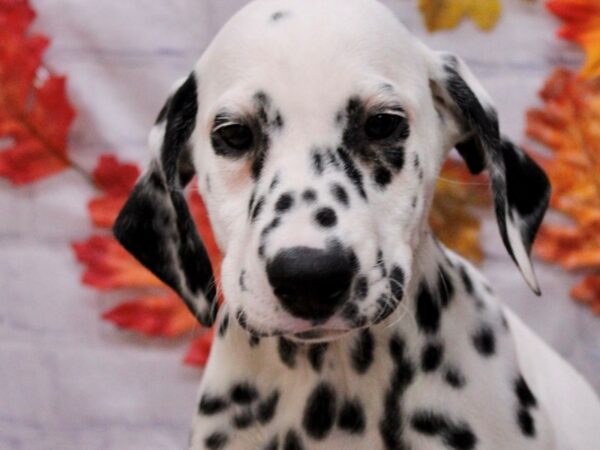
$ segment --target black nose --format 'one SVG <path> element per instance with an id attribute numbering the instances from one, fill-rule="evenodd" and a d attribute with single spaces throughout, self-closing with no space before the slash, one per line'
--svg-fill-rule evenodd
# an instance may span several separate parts
<path id="1" fill-rule="evenodd" d="M 274 292 L 286 310 L 296 317 L 311 320 L 324 320 L 331 316 L 339 305 L 347 298 L 354 273 L 354 261 L 350 254 L 339 246 L 323 250 L 305 247 L 295 247 L 281 251 L 267 264 L 267 275 Z"/>

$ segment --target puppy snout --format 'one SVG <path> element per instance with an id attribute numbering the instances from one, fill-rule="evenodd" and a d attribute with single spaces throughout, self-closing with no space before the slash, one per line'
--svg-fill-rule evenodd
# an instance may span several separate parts
<path id="1" fill-rule="evenodd" d="M 302 319 L 322 321 L 332 316 L 336 310 L 348 297 L 354 274 L 353 260 L 343 249 L 337 247 L 324 249 L 318 249 L 306 247 L 293 247 L 281 251 L 267 264 L 267 276 L 275 294 L 285 309 L 294 316 Z"/>

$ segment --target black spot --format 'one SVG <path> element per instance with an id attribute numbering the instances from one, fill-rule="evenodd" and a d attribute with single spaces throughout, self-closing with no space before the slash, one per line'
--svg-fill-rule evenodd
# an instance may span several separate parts
<path id="1" fill-rule="evenodd" d="M 227 409 L 228 405 L 227 400 L 221 397 L 217 396 L 212 396 L 208 394 L 204 394 L 201 398 L 199 405 L 198 412 L 203 415 L 212 415 L 220 413 Z"/>
<path id="2" fill-rule="evenodd" d="M 256 221 L 260 215 L 264 207 L 265 202 L 265 198 L 261 197 L 257 202 L 254 207 L 252 214 L 252 221 Z"/>
<path id="3" fill-rule="evenodd" d="M 228 442 L 228 438 L 226 434 L 221 432 L 214 432 L 207 437 L 204 442 L 206 448 L 210 450 L 220 450 L 224 448 Z"/>
<path id="4" fill-rule="evenodd" d="M 294 199 L 291 193 L 285 193 L 280 196 L 276 203 L 275 208 L 275 209 L 277 213 L 282 213 L 287 211 L 293 207 L 294 203 Z"/>
<path id="5" fill-rule="evenodd" d="M 336 183 L 334 183 L 331 188 L 331 191 L 335 199 L 339 202 L 345 206 L 349 206 L 349 197 L 347 191 L 340 185 Z"/>
<path id="6" fill-rule="evenodd" d="M 422 331 L 429 334 L 435 333 L 439 330 L 440 322 L 440 307 L 432 295 L 425 281 L 422 281 L 419 288 L 419 292 L 417 297 L 416 314 L 417 322 Z"/>
<path id="7" fill-rule="evenodd" d="M 320 343 L 311 345 L 308 351 L 308 358 L 311 365 L 316 372 L 320 372 L 322 368 L 326 351 L 327 351 L 328 345 L 327 343 Z"/>
<path id="8" fill-rule="evenodd" d="M 249 217 L 252 217 L 252 213 L 256 196 L 256 191 L 253 191 L 250 198 L 248 205 L 248 213 Z"/>
<path id="9" fill-rule="evenodd" d="M 384 407 L 383 414 L 379 423 L 379 431 L 383 441 L 385 450 L 408 450 L 408 448 L 402 441 L 402 417 L 397 394 L 391 390 L 388 390 L 385 395 L 384 400 Z"/>
<path id="10" fill-rule="evenodd" d="M 328 207 L 320 208 L 315 215 L 315 219 L 320 226 L 327 228 L 331 228 L 337 224 L 337 216 L 334 210 Z"/>
<path id="11" fill-rule="evenodd" d="M 492 356 L 495 352 L 495 336 L 492 329 L 488 325 L 483 325 L 472 337 L 473 343 L 476 349 L 482 356 L 487 357 Z"/>
<path id="12" fill-rule="evenodd" d="M 255 421 L 255 418 L 251 410 L 247 409 L 233 416 L 232 421 L 233 426 L 238 429 L 245 429 L 252 425 Z"/>
<path id="13" fill-rule="evenodd" d="M 391 271 L 390 276 L 390 280 L 391 290 L 393 295 L 397 300 L 401 300 L 404 295 L 404 286 L 405 276 L 403 271 L 399 266 L 393 265 Z"/>
<path id="14" fill-rule="evenodd" d="M 345 319 L 351 323 L 354 321 L 359 314 L 359 309 L 357 305 L 353 303 L 347 303 L 344 307 L 342 311 L 342 315 Z"/>
<path id="15" fill-rule="evenodd" d="M 364 189 L 363 182 L 363 177 L 361 173 L 356 166 L 348 153 L 342 148 L 338 148 L 337 152 L 341 160 L 346 174 L 350 180 L 355 186 L 359 193 L 362 198 L 366 199 L 366 193 Z"/>
<path id="16" fill-rule="evenodd" d="M 418 200 L 417 196 L 414 196 L 412 199 L 411 204 L 412 208 L 416 208 L 418 204 Z"/>
<path id="17" fill-rule="evenodd" d="M 283 450 L 304 450 L 305 448 L 303 444 L 302 440 L 299 434 L 295 430 L 291 429 L 287 433 L 285 437 Z"/>
<path id="18" fill-rule="evenodd" d="M 287 366 L 291 368 L 295 367 L 296 361 L 296 356 L 298 348 L 297 344 L 285 338 L 280 337 L 278 341 L 278 351 L 281 361 Z"/>
<path id="19" fill-rule="evenodd" d="M 263 239 L 265 238 L 274 230 L 281 224 L 281 218 L 279 217 L 275 217 L 261 232 L 261 236 Z"/>
<path id="20" fill-rule="evenodd" d="M 229 324 L 229 314 L 226 313 L 223 317 L 223 318 L 219 326 L 219 330 L 218 333 L 220 337 L 224 337 L 227 331 Z"/>
<path id="21" fill-rule="evenodd" d="M 537 401 L 523 377 L 520 374 L 515 382 L 515 392 L 519 400 L 520 405 L 525 408 L 533 407 L 537 406 Z"/>
<path id="22" fill-rule="evenodd" d="M 322 382 L 315 387 L 307 400 L 304 412 L 303 421 L 303 426 L 309 436 L 317 440 L 322 440 L 328 435 L 334 425 L 336 410 L 336 398 L 335 391 L 332 386 L 326 383 Z"/>
<path id="23" fill-rule="evenodd" d="M 375 324 L 379 324 L 389 316 L 395 309 L 399 302 L 395 298 L 393 299 L 388 293 L 384 293 L 379 296 L 376 303 L 377 309 L 375 315 Z"/>
<path id="24" fill-rule="evenodd" d="M 453 388 L 459 389 L 465 386 L 466 381 L 462 373 L 456 368 L 452 367 L 448 367 L 444 376 L 445 381 Z"/>
<path id="25" fill-rule="evenodd" d="M 535 424 L 533 417 L 529 411 L 524 408 L 520 408 L 518 412 L 518 416 L 517 416 L 519 427 L 524 436 L 529 437 L 534 437 L 536 433 Z"/>
<path id="26" fill-rule="evenodd" d="M 279 174 L 276 174 L 273 178 L 270 184 L 269 189 L 270 192 L 274 191 L 277 186 L 279 185 L 280 181 L 280 179 Z"/>
<path id="27" fill-rule="evenodd" d="M 266 148 L 257 154 L 251 166 L 251 173 L 254 180 L 256 180 L 260 177 L 266 158 Z M 265 134 L 265 139 L 269 140 L 268 139 Z"/>
<path id="28" fill-rule="evenodd" d="M 382 188 L 386 187 L 390 183 L 392 179 L 392 175 L 390 171 L 386 168 L 382 166 L 378 166 L 375 170 L 373 174 L 373 178 L 377 185 Z"/>
<path id="29" fill-rule="evenodd" d="M 438 268 L 438 285 L 437 287 L 441 305 L 446 308 L 454 295 L 454 286 L 452 281 L 445 269 L 441 265 Z"/>
<path id="30" fill-rule="evenodd" d="M 236 314 L 236 318 L 238 322 L 242 328 L 247 329 L 248 327 L 247 318 L 246 314 L 243 310 L 239 309 Z"/>
<path id="31" fill-rule="evenodd" d="M 360 374 L 365 374 L 371 366 L 374 358 L 375 342 L 372 333 L 368 330 L 363 330 L 354 341 L 351 351 L 351 357 L 353 368 Z"/>
<path id="32" fill-rule="evenodd" d="M 359 300 L 363 300 L 367 297 L 369 290 L 368 281 L 366 277 L 364 276 L 359 276 L 356 281 L 355 284 L 354 289 L 354 293 L 357 299 Z"/>
<path id="33" fill-rule="evenodd" d="M 376 263 L 380 270 L 382 278 L 387 276 L 387 271 L 385 265 L 385 263 L 382 250 L 378 248 L 377 255 L 377 259 Z"/>
<path id="34" fill-rule="evenodd" d="M 405 162 L 405 153 L 404 148 L 400 146 L 395 148 L 389 148 L 385 149 L 383 155 L 386 160 L 396 171 L 400 171 L 403 167 Z"/>
<path id="35" fill-rule="evenodd" d="M 256 335 L 251 335 L 249 339 L 249 344 L 251 348 L 253 348 L 257 347 L 260 343 L 260 337 Z"/>
<path id="36" fill-rule="evenodd" d="M 428 343 L 424 348 L 421 355 L 421 367 L 424 372 L 431 372 L 437 370 L 441 364 L 443 357 L 444 352 L 444 348 L 442 344 L 438 343 Z"/>
<path id="37" fill-rule="evenodd" d="M 455 422 L 446 416 L 442 414 L 430 411 L 417 411 L 412 415 L 411 426 L 418 432 L 431 437 L 439 436 L 447 446 L 457 450 L 470 450 L 474 449 L 477 443 L 477 439 L 468 424 L 461 422 Z"/>
<path id="38" fill-rule="evenodd" d="M 284 120 L 282 116 L 279 112 L 276 112 L 275 117 L 271 123 L 270 122 L 271 127 L 277 130 L 281 130 L 283 128 L 284 124 Z"/>
<path id="39" fill-rule="evenodd" d="M 324 164 L 322 155 L 319 150 L 314 149 L 311 154 L 312 162 L 312 166 L 314 171 L 316 175 L 322 175 L 324 171 Z"/>
<path id="40" fill-rule="evenodd" d="M 270 20 L 274 22 L 277 22 L 284 18 L 288 17 L 290 14 L 289 12 L 285 11 L 276 11 L 271 15 Z"/>
<path id="41" fill-rule="evenodd" d="M 339 428 L 351 434 L 360 434 L 364 432 L 366 424 L 364 409 L 360 401 L 356 399 L 357 400 L 346 400 L 341 407 L 337 423 Z"/>
<path id="42" fill-rule="evenodd" d="M 275 435 L 266 445 L 263 449 L 264 450 L 278 450 L 279 446 L 279 439 L 277 435 Z"/>
<path id="43" fill-rule="evenodd" d="M 275 414 L 280 395 L 279 391 L 275 390 L 274 392 L 269 395 L 266 399 L 259 403 L 257 410 L 257 416 L 260 423 L 264 425 L 270 422 L 273 418 Z"/>
<path id="44" fill-rule="evenodd" d="M 302 197 L 307 203 L 313 203 L 317 198 L 317 192 L 312 189 L 308 189 L 303 192 Z"/>
<path id="45" fill-rule="evenodd" d="M 472 295 L 474 294 L 474 286 L 472 281 L 465 267 L 461 265 L 460 270 L 460 272 L 463 283 L 467 294 Z"/>
<path id="46" fill-rule="evenodd" d="M 400 398 L 412 381 L 414 377 L 414 368 L 412 364 L 405 353 L 405 342 L 399 335 L 395 334 L 390 340 L 389 345 L 389 349 L 390 355 L 395 366 L 391 376 L 389 388 L 386 390 L 384 398 L 384 411 L 379 423 L 379 431 L 383 441 L 386 450 L 408 450 L 409 446 L 402 440 L 403 420 L 402 411 L 400 407 Z"/>
<path id="47" fill-rule="evenodd" d="M 237 404 L 248 404 L 254 402 L 258 397 L 258 392 L 255 387 L 247 383 L 240 383 L 233 386 L 231 390 L 230 395 L 232 401 Z"/>
<path id="48" fill-rule="evenodd" d="M 419 155 L 415 153 L 413 159 L 413 164 L 415 169 L 419 168 L 420 164 L 420 162 Z"/>

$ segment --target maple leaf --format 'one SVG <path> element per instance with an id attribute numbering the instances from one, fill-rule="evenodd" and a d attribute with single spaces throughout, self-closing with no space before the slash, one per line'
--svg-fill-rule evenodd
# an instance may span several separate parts
<path id="1" fill-rule="evenodd" d="M 157 336 L 171 338 L 180 336 L 199 326 L 197 321 L 189 312 L 186 306 L 174 292 L 164 296 L 147 296 L 140 299 L 131 300 L 121 304 L 103 314 L 103 318 L 122 328 L 128 329 L 149 336 Z"/>
<path id="2" fill-rule="evenodd" d="M 501 4 L 500 0 L 419 0 L 418 6 L 424 19 L 427 29 L 432 32 L 444 29 L 451 29 L 456 27 L 465 16 L 470 17 L 480 29 L 487 31 L 491 30 L 497 22 L 501 13 Z"/>
<path id="3" fill-rule="evenodd" d="M 600 2 L 597 0 L 548 0 L 546 3 L 547 8 L 553 13 L 562 19 L 566 23 L 558 30 L 558 35 L 563 38 L 579 44 L 584 50 L 586 54 L 586 62 L 581 71 L 582 77 L 591 78 L 600 75 Z"/>
<path id="4" fill-rule="evenodd" d="M 443 168 L 436 187 L 436 191 L 429 220 L 435 234 L 445 245 L 471 260 L 477 262 L 481 261 L 483 257 L 483 252 L 480 241 L 481 224 L 477 214 L 477 209 L 490 205 L 489 192 L 489 183 L 484 176 L 474 176 L 469 173 L 462 162 L 452 159 L 448 159 Z"/>
<path id="5" fill-rule="evenodd" d="M 214 328 L 212 328 L 199 337 L 193 340 L 184 359 L 185 363 L 190 365 L 203 366 L 207 363 L 214 338 Z"/>
<path id="6" fill-rule="evenodd" d="M 545 169 L 554 186 L 550 206 L 570 218 L 570 224 L 544 224 L 540 231 L 535 248 L 538 255 L 548 261 L 560 264 L 566 269 L 587 271 L 582 282 L 571 291 L 573 297 L 589 305 L 595 312 L 600 313 L 600 85 L 600 79 L 586 80 L 565 69 L 558 69 L 548 79 L 540 94 L 545 107 L 530 110 L 527 115 L 527 134 L 552 151 L 551 157 L 535 154 L 536 158 Z"/>
<path id="7" fill-rule="evenodd" d="M 77 259 L 86 267 L 82 279 L 83 283 L 100 290 L 137 289 L 141 291 L 138 297 L 124 302 L 105 312 L 102 318 L 121 328 L 148 336 L 157 336 L 167 338 L 177 337 L 199 328 L 199 324 L 179 297 L 133 257 L 111 236 L 96 235 L 85 241 L 72 244 Z M 121 162 L 112 154 L 101 156 L 91 178 L 101 193 L 89 201 L 88 208 L 92 221 L 98 228 L 110 228 L 138 179 L 140 171 L 136 165 Z M 216 278 L 218 279 L 222 257 L 214 237 L 205 206 L 197 191 L 192 190 L 188 197 L 188 203 L 200 235 L 207 249 Z M 189 364 L 204 365 L 208 356 L 213 336 L 212 332 L 204 332 L 201 337 L 192 341 L 184 361 Z"/>
<path id="8" fill-rule="evenodd" d="M 27 30 L 36 15 L 26 0 L 0 0 L 0 176 L 7 178 L 15 185 L 27 184 L 75 165 L 68 159 L 66 147 L 68 132 L 76 113 L 66 98 L 65 78 L 53 75 L 41 66 L 43 54 L 49 43 L 47 37 L 28 34 Z"/>
<path id="9" fill-rule="evenodd" d="M 104 228 L 110 228 L 116 219 L 119 212 L 125 203 L 134 185 L 140 174 L 140 170 L 136 165 L 120 163 L 114 155 L 102 155 L 92 177 L 98 188 L 102 190 L 103 194 L 93 199 L 89 202 L 88 207 L 92 221 L 96 226 Z"/>

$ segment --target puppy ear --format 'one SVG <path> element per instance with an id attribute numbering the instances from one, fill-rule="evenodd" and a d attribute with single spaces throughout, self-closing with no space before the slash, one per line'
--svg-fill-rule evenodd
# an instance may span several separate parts
<path id="1" fill-rule="evenodd" d="M 195 174 L 191 158 L 190 139 L 195 127 L 197 110 L 197 84 L 193 72 L 176 90 L 164 106 L 150 135 L 150 145 L 155 153 L 148 170 L 140 179 L 118 217 L 113 228 L 114 233 L 119 242 L 146 267 L 179 294 L 193 314 L 203 325 L 210 326 L 214 321 L 217 306 L 215 282 L 208 254 L 198 234 L 182 191 Z"/>
<path id="2" fill-rule="evenodd" d="M 497 114 L 488 95 L 463 62 L 453 55 L 441 54 L 437 59 L 431 85 L 437 109 L 448 130 L 450 149 L 453 145 L 465 160 L 471 172 L 476 174 L 487 168 L 490 176 L 497 220 L 501 235 L 506 248 L 532 290 L 539 295 L 540 290 L 530 258 L 532 245 L 549 203 L 551 189 L 549 181 L 543 170 L 522 150 L 500 135 Z"/>

